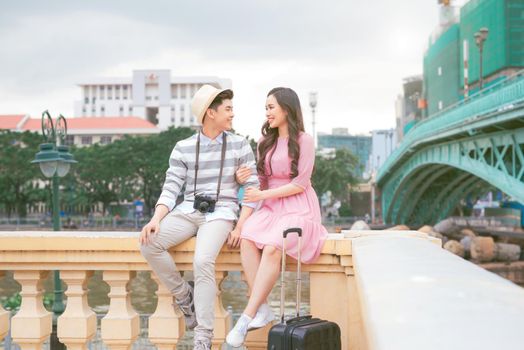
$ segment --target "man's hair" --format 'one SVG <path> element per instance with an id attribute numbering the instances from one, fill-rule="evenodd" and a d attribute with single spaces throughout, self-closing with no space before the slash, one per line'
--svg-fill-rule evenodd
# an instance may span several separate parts
<path id="1" fill-rule="evenodd" d="M 224 100 L 231 100 L 233 97 L 233 91 L 228 89 L 228 90 L 223 91 L 216 96 L 209 106 L 208 109 L 210 108 L 216 111 L 218 107 L 222 104 Z M 204 123 L 207 113 L 207 109 L 205 113 L 202 120 L 202 124 Z"/>
<path id="2" fill-rule="evenodd" d="M 233 99 L 233 91 L 231 90 L 225 90 L 218 94 L 209 106 L 209 108 L 210 108 L 216 111 L 219 106 L 221 105 L 224 100 L 229 100 Z"/>

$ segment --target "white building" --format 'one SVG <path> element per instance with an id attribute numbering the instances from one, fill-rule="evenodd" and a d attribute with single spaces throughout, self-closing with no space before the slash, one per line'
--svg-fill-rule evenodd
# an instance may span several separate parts
<path id="1" fill-rule="evenodd" d="M 378 169 L 383 165 L 385 161 L 396 147 L 397 143 L 397 134 L 395 129 L 386 129 L 384 130 L 375 130 L 371 132 L 372 136 L 371 145 L 371 151 L 366 169 L 365 177 L 368 177 L 377 172 Z"/>
<path id="2" fill-rule="evenodd" d="M 203 84 L 209 84 L 219 88 L 232 88 L 231 80 L 214 77 L 175 77 L 171 76 L 170 70 L 134 70 L 132 77 L 124 78 L 100 78 L 78 84 L 81 88 L 82 97 L 80 101 L 75 101 L 75 117 L 103 117 L 108 116 L 113 117 L 136 116 L 149 121 L 156 125 L 161 129 L 166 129 L 171 126 L 179 127 L 184 126 L 189 127 L 199 125 L 191 113 L 190 103 L 193 95 Z"/>

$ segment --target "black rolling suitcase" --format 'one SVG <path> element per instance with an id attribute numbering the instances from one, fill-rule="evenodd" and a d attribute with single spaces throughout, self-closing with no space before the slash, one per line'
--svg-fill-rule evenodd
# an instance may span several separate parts
<path id="1" fill-rule="evenodd" d="M 310 315 L 300 316 L 301 276 L 301 263 L 300 258 L 302 231 L 300 228 L 290 228 L 283 232 L 282 264 L 281 281 L 281 298 L 280 311 L 281 321 L 270 329 L 268 337 L 268 350 L 341 350 L 341 341 L 340 328 L 336 323 L 315 318 Z M 297 274 L 297 284 L 296 317 L 286 320 L 284 318 L 284 277 L 286 253 L 285 250 L 285 240 L 288 234 L 293 232 L 297 232 L 299 238 L 298 245 Z"/>

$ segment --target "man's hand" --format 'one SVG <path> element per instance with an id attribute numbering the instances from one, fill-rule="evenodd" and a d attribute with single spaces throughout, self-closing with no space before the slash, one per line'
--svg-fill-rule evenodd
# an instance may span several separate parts
<path id="1" fill-rule="evenodd" d="M 141 231 L 141 233 L 139 237 L 139 241 L 142 245 L 150 243 L 152 234 L 157 234 L 159 231 L 160 224 L 160 220 L 153 218 L 152 218 L 149 223 L 144 226 Z"/>
<path id="2" fill-rule="evenodd" d="M 235 174 L 236 180 L 240 185 L 245 184 L 251 175 L 251 169 L 245 165 L 242 165 L 236 172 Z"/>
<path id="3" fill-rule="evenodd" d="M 227 241 L 228 248 L 239 248 L 240 246 L 241 239 L 240 237 L 241 231 L 239 227 L 237 225 L 230 233 L 228 239 L 228 243 Z"/>

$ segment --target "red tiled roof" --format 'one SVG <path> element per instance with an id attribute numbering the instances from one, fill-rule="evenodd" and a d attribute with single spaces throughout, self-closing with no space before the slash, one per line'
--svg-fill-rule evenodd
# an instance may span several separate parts
<path id="1" fill-rule="evenodd" d="M 68 129 L 142 129 L 156 129 L 155 125 L 148 121 L 138 117 L 74 117 L 66 118 Z M 23 127 L 24 130 L 41 130 L 41 119 L 32 118 L 28 120 Z"/>
<path id="2" fill-rule="evenodd" d="M 22 121 L 25 116 L 26 115 L 0 115 L 0 129 L 15 129 L 20 122 Z"/>

